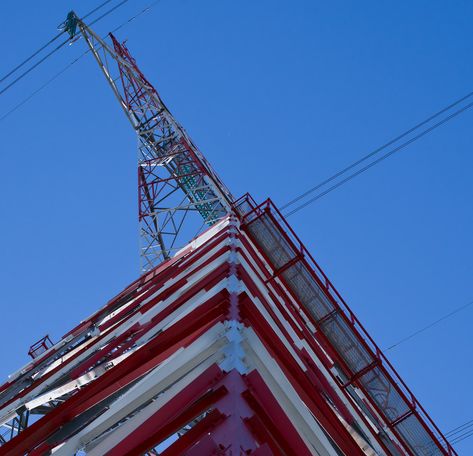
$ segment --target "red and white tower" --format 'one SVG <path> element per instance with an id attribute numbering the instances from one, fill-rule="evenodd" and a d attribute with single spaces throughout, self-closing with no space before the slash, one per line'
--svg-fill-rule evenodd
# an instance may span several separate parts
<path id="1" fill-rule="evenodd" d="M 270 200 L 259 205 L 248 195 L 235 200 L 136 65 L 125 46 L 112 37 L 112 47 L 76 18 L 72 16 L 139 137 L 139 161 L 138 172 L 142 234 L 143 276 L 54 344 L 46 337 L 30 348 L 31 362 L 10 377 L 0 389 L 0 455 L 144 455 L 371 455 L 455 455 L 455 452 Z M 180 242 L 192 216 L 209 227 L 189 242 Z"/>

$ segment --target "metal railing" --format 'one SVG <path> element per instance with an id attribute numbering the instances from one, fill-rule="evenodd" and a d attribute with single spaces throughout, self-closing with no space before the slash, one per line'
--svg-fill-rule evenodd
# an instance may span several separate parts
<path id="1" fill-rule="evenodd" d="M 407 453 L 415 456 L 456 455 L 455 451 L 354 314 L 271 200 L 257 205 L 248 194 L 236 201 L 234 208 L 251 239 L 260 247 L 274 271 L 273 274 L 280 278 L 296 300 L 308 311 L 315 325 L 317 334 L 331 348 L 330 352 L 335 354 L 338 368 L 342 370 L 345 377 L 342 387 L 355 386 L 363 392 L 369 403 L 396 437 Z"/>

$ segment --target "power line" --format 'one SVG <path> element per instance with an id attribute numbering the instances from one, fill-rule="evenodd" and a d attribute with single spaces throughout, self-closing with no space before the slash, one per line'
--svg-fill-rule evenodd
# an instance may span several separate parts
<path id="1" fill-rule="evenodd" d="M 456 439 L 455 439 L 450 443 L 453 445 L 458 443 L 472 436 L 473 434 L 473 430 L 468 431 L 470 432 L 464 434 L 460 436 Z"/>
<path id="2" fill-rule="evenodd" d="M 423 332 L 431 328 L 441 322 L 456 314 L 472 305 L 473 305 L 473 301 L 468 302 L 468 303 L 461 306 L 431 323 L 424 327 L 403 338 L 394 344 L 385 349 L 384 352 L 386 352 L 411 339 Z"/>
<path id="3" fill-rule="evenodd" d="M 69 37 L 63 41 L 51 51 L 21 74 L 0 91 L 0 96 L 22 79 L 64 46 L 70 42 Z M 130 0 L 123 0 L 113 7 L 108 10 L 92 22 L 90 25 L 94 24 L 105 17 L 110 14 L 118 8 Z M 88 16 L 102 7 L 106 4 L 112 0 L 107 0 L 89 13 L 85 16 Z M 35 52 L 32 56 L 24 61 L 24 63 L 30 60 L 42 50 L 48 46 L 44 45 L 40 50 Z M 64 31 L 52 39 L 50 43 L 54 41 L 64 33 Z M 9 75 L 15 71 L 17 70 L 12 70 Z M 18 66 L 19 69 L 23 64 L 23 63 Z M 7 75 L 5 78 L 9 76 Z"/>
<path id="4" fill-rule="evenodd" d="M 50 57 L 56 52 L 69 42 L 69 39 L 67 39 L 64 41 L 47 54 L 32 66 L 22 73 L 10 83 L 0 91 L 0 95 L 1 95 L 22 79 L 28 74 L 36 68 Z"/>
<path id="5" fill-rule="evenodd" d="M 114 0 L 106 0 L 101 4 L 97 6 L 97 7 L 90 11 L 84 16 L 80 19 L 83 21 L 87 19 L 90 16 L 110 2 Z"/>
<path id="6" fill-rule="evenodd" d="M 4 120 L 25 104 L 59 77 L 83 57 L 91 50 L 88 49 L 80 55 L 63 68 L 25 98 L 0 117 L 0 122 Z M 120 24 L 120 25 L 113 29 L 111 33 L 113 33 L 130 23 L 143 14 L 148 11 L 162 0 L 155 0 L 139 12 L 125 21 Z"/>
<path id="7" fill-rule="evenodd" d="M 399 135 L 351 164 L 298 196 L 283 205 L 280 209 L 282 210 L 294 204 L 306 196 L 312 193 L 363 162 L 405 137 L 417 130 L 464 101 L 473 96 L 473 91 L 464 96 L 438 111 L 419 123 Z"/>
<path id="8" fill-rule="evenodd" d="M 443 321 L 465 309 L 472 305 L 473 305 L 473 301 L 471 301 L 459 307 L 431 323 L 405 337 L 400 340 L 394 344 L 383 350 L 385 353 L 390 350 L 409 340 L 413 338 Z M 473 419 L 455 428 L 445 434 L 445 438 L 449 440 L 453 437 L 453 438 L 449 443 L 453 445 L 473 435 Z M 461 433 L 461 435 L 455 435 Z"/>
<path id="9" fill-rule="evenodd" d="M 471 428 L 473 425 L 473 420 L 471 420 L 459 426 L 446 433 L 445 436 L 450 438 L 451 436 L 460 432 L 464 432 L 467 428 Z"/>
<path id="10" fill-rule="evenodd" d="M 40 48 L 27 58 L 15 67 L 9 72 L 3 76 L 0 80 L 0 83 L 4 81 L 10 76 L 40 53 L 56 40 L 63 35 L 64 32 L 61 32 L 51 39 L 44 45 L 40 47 Z"/>
<path id="11" fill-rule="evenodd" d="M 19 103 L 17 104 L 3 115 L 0 118 L 0 122 L 2 121 L 12 114 L 18 109 L 25 104 L 36 95 L 50 84 L 65 72 L 78 61 L 89 52 L 89 48 L 78 57 L 72 61 L 66 66 L 49 79 L 42 85 L 34 91 Z"/>
<path id="12" fill-rule="evenodd" d="M 455 428 L 445 434 L 446 439 L 451 439 L 449 443 L 452 445 L 454 445 L 472 436 L 473 436 L 473 419 Z M 455 435 L 459 433 L 461 435 Z"/>
<path id="13" fill-rule="evenodd" d="M 473 435 L 473 420 L 471 420 L 466 422 L 461 425 L 454 428 L 442 436 L 446 439 L 444 445 L 446 448 L 446 440 L 450 445 L 454 445 L 460 442 Z M 432 441 L 432 448 L 434 445 Z"/>
<path id="14" fill-rule="evenodd" d="M 27 58 L 15 67 L 0 79 L 0 83 L 6 80 L 10 76 L 31 60 L 59 38 L 65 33 L 65 31 L 62 31 L 56 35 Z M 114 0 L 106 0 L 95 8 L 87 13 L 81 20 L 84 20 L 109 3 Z"/>
<path id="15" fill-rule="evenodd" d="M 96 23 L 120 7 L 124 4 L 128 2 L 130 0 L 122 0 L 122 1 L 104 13 L 89 24 L 90 26 Z"/>
<path id="16" fill-rule="evenodd" d="M 438 436 L 442 442 L 442 445 L 446 448 L 447 444 L 453 445 L 467 438 L 473 434 L 473 420 L 470 420 L 444 434 L 438 434 Z M 424 449 L 432 448 L 431 449 L 436 447 L 436 443 L 432 442 Z M 462 435 L 455 435 L 460 433 Z"/>
<path id="17" fill-rule="evenodd" d="M 110 33 L 114 33 L 126 25 L 127 25 L 143 14 L 149 11 L 150 10 L 159 3 L 160 3 L 161 0 L 155 0 L 143 9 L 136 14 L 125 21 L 111 31 Z"/>
<path id="18" fill-rule="evenodd" d="M 349 175 L 345 178 L 323 191 L 317 194 L 312 198 L 298 206 L 294 209 L 284 214 L 286 218 L 292 215 L 336 189 L 386 159 L 441 126 L 464 112 L 473 106 L 473 102 L 470 103 L 455 111 L 451 114 L 403 143 L 382 156 L 366 165 L 357 171 Z M 336 178 L 334 176 L 342 174 L 344 172 L 340 172 L 328 179 L 327 182 L 328 182 Z M 472 93 L 462 98 L 463 100 L 473 95 L 473 91 Z M 456 106 L 460 101 L 459 100 L 450 106 Z M 444 112 L 450 108 L 446 108 L 441 112 Z M 324 184 L 320 184 L 314 188 L 322 186 Z M 354 164 L 346 169 L 356 166 Z M 359 162 L 363 161 L 365 159 L 361 159 Z M 289 203 L 288 204 L 282 207 L 287 207 Z"/>

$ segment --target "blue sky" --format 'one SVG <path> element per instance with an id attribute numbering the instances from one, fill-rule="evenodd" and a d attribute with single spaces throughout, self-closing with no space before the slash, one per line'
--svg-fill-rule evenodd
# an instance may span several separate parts
<path id="1" fill-rule="evenodd" d="M 279 205 L 473 89 L 471 24 L 473 3 L 465 1 L 295 1 L 163 0 L 158 6 L 120 31 L 141 68 L 236 196 L 250 191 L 258 201 L 270 196 Z M 136 138 L 91 56 L 87 56 L 19 110 L 1 122 L 0 187 L 0 288 L 2 361 L 0 371 L 2 379 L 26 362 L 29 345 L 47 332 L 56 340 L 134 279 L 138 273 L 138 244 L 136 212 Z M 314 204 L 292 216 L 289 221 L 380 346 L 385 347 L 473 299 L 472 182 L 472 110 Z M 472 419 L 472 306 L 389 352 L 389 358 L 444 432 Z M 0 74 L 6 72 L 52 36 L 70 8 L 83 15 L 97 5 L 98 0 L 3 3 L 0 7 L 0 37 L 3 47 Z M 82 40 L 65 48 L 0 98 L 0 116 L 83 51 Z M 102 35 L 140 10 L 148 1 L 133 0 L 95 26 Z M 473 437 L 456 446 L 460 454 L 473 454 Z"/>

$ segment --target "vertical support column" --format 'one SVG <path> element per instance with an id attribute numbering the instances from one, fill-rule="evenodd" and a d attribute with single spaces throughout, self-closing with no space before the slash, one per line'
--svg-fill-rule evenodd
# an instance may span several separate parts
<path id="1" fill-rule="evenodd" d="M 231 216 L 228 241 L 230 246 L 230 251 L 228 259 L 229 267 L 229 274 L 227 280 L 227 287 L 230 297 L 230 303 L 228 315 L 228 319 L 225 323 L 226 331 L 226 336 L 229 340 L 229 344 L 225 349 L 226 360 L 222 363 L 221 368 L 228 372 L 234 369 L 238 370 L 241 374 L 246 373 L 247 368 L 243 361 L 244 351 L 241 346 L 242 338 L 242 325 L 240 321 L 239 296 L 240 291 L 240 280 L 238 276 L 238 270 L 239 262 L 237 253 L 238 239 L 238 231 L 239 223 L 235 216 Z"/>

